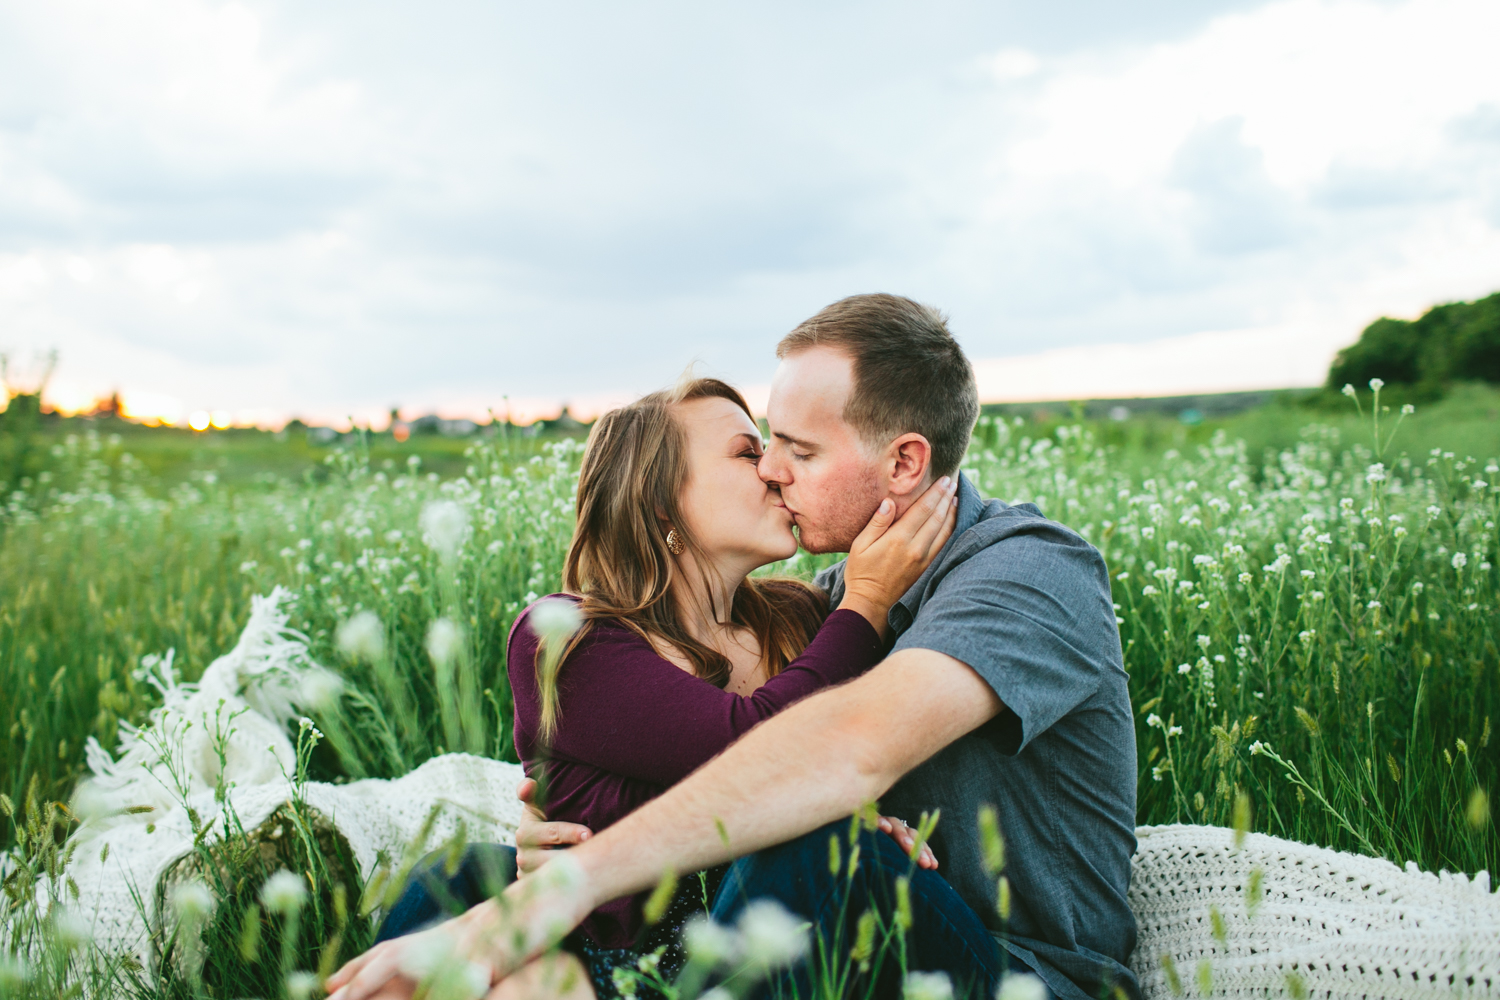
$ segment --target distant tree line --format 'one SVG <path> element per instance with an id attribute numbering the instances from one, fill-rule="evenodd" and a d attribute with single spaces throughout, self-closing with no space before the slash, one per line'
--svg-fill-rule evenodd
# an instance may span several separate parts
<path id="1" fill-rule="evenodd" d="M 1337 354 L 1329 372 L 1327 387 L 1335 391 L 1350 383 L 1362 389 L 1373 378 L 1383 379 L 1386 383 L 1409 387 L 1415 396 L 1436 397 L 1453 381 L 1485 381 L 1500 384 L 1500 291 L 1476 301 L 1435 305 L 1414 322 L 1382 317 L 1366 327 L 1358 341 Z"/>

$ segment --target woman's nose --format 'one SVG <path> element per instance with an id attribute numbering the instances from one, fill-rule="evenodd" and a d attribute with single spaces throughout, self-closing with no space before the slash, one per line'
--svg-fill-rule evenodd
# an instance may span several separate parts
<path id="1" fill-rule="evenodd" d="M 757 472 L 760 478 L 769 485 L 779 487 L 782 481 L 779 472 L 778 465 L 773 458 L 772 452 L 768 449 L 761 457 L 757 465 Z"/>

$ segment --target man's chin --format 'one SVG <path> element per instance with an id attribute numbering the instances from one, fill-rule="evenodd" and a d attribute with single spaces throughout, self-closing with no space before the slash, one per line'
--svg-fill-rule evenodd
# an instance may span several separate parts
<path id="1" fill-rule="evenodd" d="M 799 525 L 799 540 L 801 548 L 811 554 L 815 555 L 847 552 L 852 541 L 842 541 L 823 537 L 817 532 L 808 532 Z"/>

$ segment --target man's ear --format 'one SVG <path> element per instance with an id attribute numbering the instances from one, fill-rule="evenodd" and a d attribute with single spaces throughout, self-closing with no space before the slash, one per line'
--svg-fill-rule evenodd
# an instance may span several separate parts
<path id="1" fill-rule="evenodd" d="M 888 488 L 892 497 L 914 496 L 928 484 L 932 455 L 931 445 L 923 435 L 910 431 L 894 439 L 886 448 L 885 465 L 889 478 Z"/>

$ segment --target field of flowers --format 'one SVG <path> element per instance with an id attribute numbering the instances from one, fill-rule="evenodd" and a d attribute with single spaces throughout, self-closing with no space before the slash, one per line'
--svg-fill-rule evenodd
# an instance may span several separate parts
<path id="1" fill-rule="evenodd" d="M 281 584 L 297 593 L 295 620 L 317 661 L 342 676 L 342 692 L 312 719 L 326 739 L 305 748 L 304 773 L 323 780 L 398 776 L 445 749 L 513 758 L 503 660 L 506 629 L 521 607 L 558 587 L 581 443 L 493 438 L 471 446 L 462 476 L 427 475 L 419 462 L 372 461 L 358 445 L 329 455 L 326 478 L 225 484 L 210 472 L 166 488 L 111 438 L 82 434 L 59 444 L 46 477 L 11 495 L 0 510 L 0 691 L 0 845 L 9 850 L 0 931 L 0 996 L 52 995 L 79 970 L 125 995 L 286 996 L 285 969 L 324 969 L 367 944 L 371 930 L 357 915 L 362 886 L 333 842 L 311 834 L 253 853 L 211 837 L 201 844 L 212 898 L 202 902 L 202 970 L 152 978 L 124 963 L 102 960 L 36 909 L 38 890 L 67 898 L 64 839 L 74 821 L 63 803 L 83 770 L 83 742 L 92 735 L 108 748 L 160 700 L 145 670 L 170 649 L 187 680 L 234 644 L 253 595 Z M 984 417 L 964 468 L 988 496 L 1035 503 L 1101 548 L 1109 564 L 1139 729 L 1139 821 L 1249 825 L 1262 832 L 1438 869 L 1496 872 L 1500 849 L 1489 808 L 1500 761 L 1500 631 L 1496 589 L 1500 472 L 1495 455 L 1410 446 L 1443 430 L 1377 407 L 1378 419 L 1311 424 L 1289 445 L 1259 453 L 1227 434 L 1161 451 L 1104 444 L 1111 428 Z M 308 873 L 317 889 L 294 921 L 263 908 L 253 888 L 281 868 Z M 777 570 L 807 575 L 827 560 L 803 555 Z M 10 957 L 51 941 L 50 964 Z"/>

